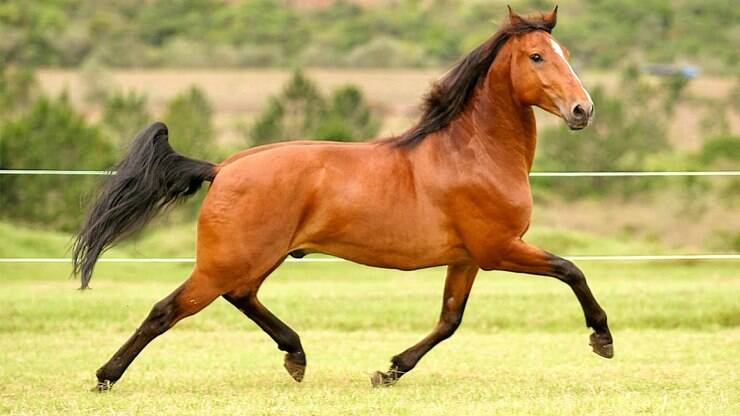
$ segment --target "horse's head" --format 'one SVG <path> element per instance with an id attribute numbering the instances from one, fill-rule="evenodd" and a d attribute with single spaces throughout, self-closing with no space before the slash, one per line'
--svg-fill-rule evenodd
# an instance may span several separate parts
<path id="1" fill-rule="evenodd" d="M 569 127 L 574 130 L 584 129 L 590 122 L 594 111 L 592 100 L 568 62 L 568 51 L 558 44 L 549 32 L 555 27 L 557 18 L 557 6 L 553 11 L 538 17 L 543 30 L 530 30 L 511 37 L 511 76 L 514 93 L 522 103 L 539 107 L 564 119 Z M 509 8 L 510 24 L 515 27 L 526 19 L 516 14 Z"/>

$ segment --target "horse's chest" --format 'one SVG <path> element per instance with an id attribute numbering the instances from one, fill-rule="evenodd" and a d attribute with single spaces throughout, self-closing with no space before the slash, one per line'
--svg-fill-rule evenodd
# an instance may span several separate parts
<path id="1" fill-rule="evenodd" d="M 526 184 L 514 184 L 507 186 L 498 186 L 475 190 L 460 198 L 457 204 L 457 213 L 460 217 L 461 221 L 467 225 L 467 229 L 481 234 L 506 236 L 511 235 L 519 236 L 525 232 L 529 225 L 532 211 L 532 197 L 530 187 Z"/>
<path id="2" fill-rule="evenodd" d="M 516 193 L 503 195 L 498 199 L 492 200 L 483 214 L 490 225 L 505 229 L 510 229 L 517 233 L 525 231 L 529 224 L 531 218 L 532 208 L 532 201 L 530 193 Z"/>

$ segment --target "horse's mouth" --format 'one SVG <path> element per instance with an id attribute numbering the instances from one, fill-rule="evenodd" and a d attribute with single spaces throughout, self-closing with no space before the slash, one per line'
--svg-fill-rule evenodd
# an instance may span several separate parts
<path id="1" fill-rule="evenodd" d="M 566 123 L 569 129 L 573 131 L 577 131 L 582 130 L 589 126 L 591 123 L 591 118 L 589 117 L 588 119 L 581 121 L 575 121 L 567 120 L 566 118 Z"/>
<path id="2" fill-rule="evenodd" d="M 582 130 L 587 127 L 589 123 L 581 123 L 577 124 L 568 124 L 569 129 L 573 131 L 577 131 Z"/>

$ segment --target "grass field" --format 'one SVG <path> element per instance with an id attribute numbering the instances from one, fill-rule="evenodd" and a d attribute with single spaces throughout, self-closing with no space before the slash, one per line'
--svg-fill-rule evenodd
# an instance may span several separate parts
<path id="1" fill-rule="evenodd" d="M 100 264 L 89 291 L 76 291 L 77 282 L 69 279 L 69 265 L 0 265 L 0 294 L 0 413 L 35 414 L 284 414 L 305 415 L 350 414 L 432 415 L 436 414 L 685 415 L 737 415 L 740 411 L 740 275 L 737 262 L 691 263 L 581 263 L 594 292 L 608 313 L 615 342 L 615 359 L 606 361 L 591 352 L 578 303 L 566 285 L 551 279 L 495 272 L 479 274 L 460 330 L 421 361 L 416 369 L 391 388 L 372 389 L 368 377 L 375 370 L 386 370 L 389 358 L 419 340 L 433 327 L 439 309 L 444 272 L 440 269 L 406 272 L 374 269 L 348 264 L 285 264 L 267 281 L 261 293 L 262 301 L 301 335 L 309 362 L 305 380 L 295 384 L 282 367 L 282 356 L 268 336 L 226 302 L 219 299 L 201 313 L 182 322 L 147 347 L 110 393 L 98 394 L 87 391 L 95 384 L 94 372 L 121 345 L 148 312 L 153 303 L 170 292 L 188 273 L 191 265 L 142 265 Z M 57 255 L 66 238 L 17 230 L 5 224 L 0 230 L 7 243 L 0 251 L 1 256 Z M 150 256 L 165 234 L 159 233 L 111 254 L 134 255 L 133 247 Z M 169 255 L 183 251 L 175 247 Z"/>

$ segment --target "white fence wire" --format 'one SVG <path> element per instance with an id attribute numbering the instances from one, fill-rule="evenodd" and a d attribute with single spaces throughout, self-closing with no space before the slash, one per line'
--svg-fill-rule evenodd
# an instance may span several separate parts
<path id="1" fill-rule="evenodd" d="M 717 177 L 740 176 L 740 171 L 611 171 L 607 172 L 599 171 L 577 172 L 531 172 L 530 177 Z M 692 254 L 670 255 L 582 255 L 566 256 L 567 259 L 574 261 L 694 261 L 717 260 L 740 260 L 740 254 L 733 253 L 731 254 Z M 87 170 L 56 170 L 34 169 L 0 169 L 0 175 L 59 175 L 98 176 L 115 174 L 115 171 Z M 101 258 L 97 262 L 106 263 L 195 263 L 195 258 Z M 0 258 L 0 263 L 71 263 L 71 258 Z M 300 259 L 288 258 L 285 262 L 306 263 L 339 263 L 348 261 L 340 258 L 304 258 Z"/>
<path id="2" fill-rule="evenodd" d="M 573 172 L 531 172 L 530 177 L 672 177 L 725 176 L 740 176 L 740 171 L 611 171 L 607 172 L 601 171 L 577 171 Z M 32 169 L 5 169 L 0 171 L 0 175 L 67 175 L 90 176 L 99 176 L 115 174 L 115 171 L 85 170 L 54 170 Z"/>
<path id="3" fill-rule="evenodd" d="M 587 255 L 563 256 L 567 259 L 573 261 L 686 261 L 709 260 L 740 260 L 740 254 L 687 254 L 685 255 Z M 196 258 L 101 258 L 96 261 L 102 263 L 194 263 Z M 71 258 L 0 258 L 0 263 L 71 263 Z M 341 258 L 325 257 L 319 258 L 287 258 L 284 262 L 297 263 L 344 263 L 349 261 Z"/>

